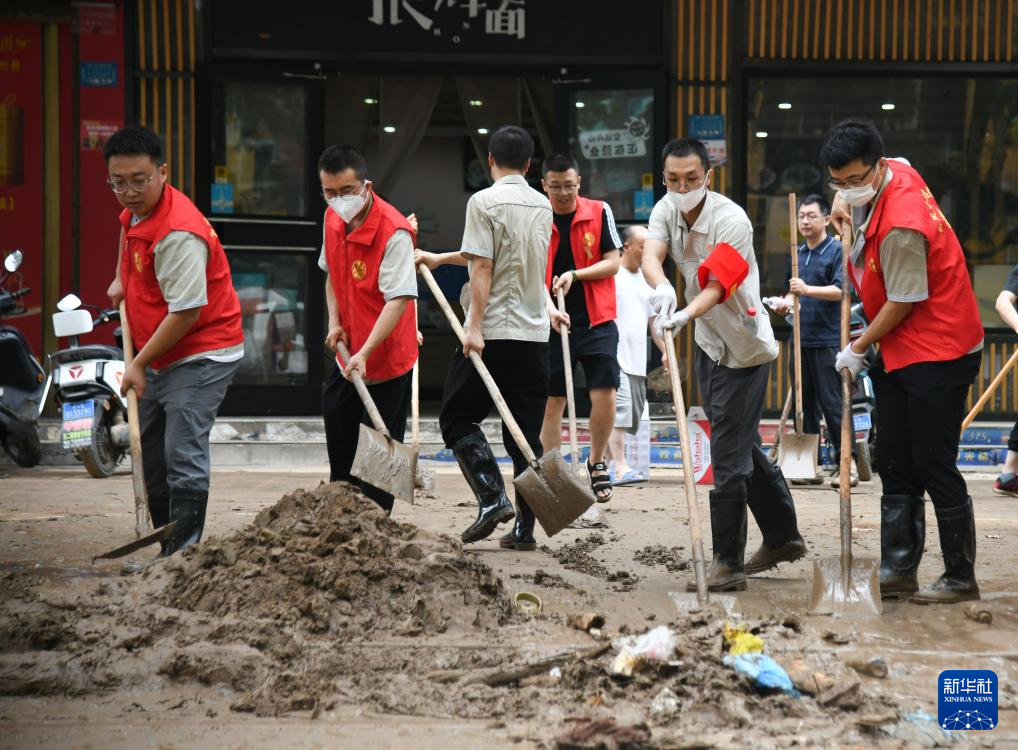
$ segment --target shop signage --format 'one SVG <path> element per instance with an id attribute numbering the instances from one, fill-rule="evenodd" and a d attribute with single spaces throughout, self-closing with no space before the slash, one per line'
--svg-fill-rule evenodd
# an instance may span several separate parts
<path id="1" fill-rule="evenodd" d="M 111 62 L 82 62 L 79 67 L 80 73 L 79 78 L 81 86 L 98 87 L 115 87 L 118 82 L 118 64 Z"/>
<path id="2" fill-rule="evenodd" d="M 725 124 L 723 115 L 713 114 L 694 114 L 689 116 L 688 125 L 688 137 L 702 141 L 707 149 L 712 167 L 725 165 L 726 157 Z"/>

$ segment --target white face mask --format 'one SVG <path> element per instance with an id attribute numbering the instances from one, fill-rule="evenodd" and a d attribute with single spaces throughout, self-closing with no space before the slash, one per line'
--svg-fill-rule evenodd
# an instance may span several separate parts
<path id="1" fill-rule="evenodd" d="M 859 187 L 839 190 L 838 193 L 846 203 L 853 207 L 862 207 L 869 203 L 875 196 L 877 191 L 870 183 Z"/>
<path id="2" fill-rule="evenodd" d="M 343 221 L 349 223 L 363 208 L 366 203 L 366 194 L 357 194 L 336 196 L 329 200 L 328 204 Z"/>
<path id="3" fill-rule="evenodd" d="M 666 193 L 670 201 L 683 213 L 689 213 L 697 207 L 706 195 L 710 172 L 708 172 L 702 183 L 698 188 L 682 193 L 670 190 Z"/>

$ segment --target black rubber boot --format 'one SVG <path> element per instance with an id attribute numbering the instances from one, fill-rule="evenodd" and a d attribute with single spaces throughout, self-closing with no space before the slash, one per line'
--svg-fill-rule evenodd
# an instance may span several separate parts
<path id="1" fill-rule="evenodd" d="M 745 590 L 747 586 L 744 564 L 744 558 L 747 535 L 747 504 L 745 490 L 714 490 L 709 493 L 713 555 L 707 578 L 708 589 L 713 592 L 736 591 Z M 687 585 L 687 590 L 696 591 L 695 579 Z"/>
<path id="2" fill-rule="evenodd" d="M 879 574 L 882 599 L 907 599 L 918 591 L 917 571 L 924 551 L 926 529 L 925 524 L 925 504 L 923 498 L 906 495 L 886 495 L 881 497 L 881 561 Z"/>
<path id="3" fill-rule="evenodd" d="M 496 460 L 487 441 L 482 432 L 477 431 L 460 440 L 453 448 L 453 452 L 456 457 L 465 478 L 475 495 L 478 503 L 478 517 L 460 536 L 464 544 L 479 541 L 493 533 L 499 523 L 511 520 L 515 515 L 512 504 L 506 494 L 504 482 Z"/>
<path id="4" fill-rule="evenodd" d="M 753 448 L 753 474 L 747 483 L 747 504 L 763 536 L 762 544 L 745 564 L 745 574 L 755 574 L 774 568 L 781 562 L 793 562 L 805 556 L 807 552 L 805 543 L 798 530 L 795 506 L 786 480 L 780 469 L 772 464 L 759 446 Z"/>
<path id="5" fill-rule="evenodd" d="M 922 604 L 939 603 L 952 603 L 979 599 L 981 594 L 973 572 L 976 555 L 976 535 L 971 497 L 967 497 L 964 505 L 947 508 L 935 508 L 946 572 L 930 587 L 913 597 L 911 601 Z"/>
<path id="6" fill-rule="evenodd" d="M 180 551 L 198 542 L 202 537 L 207 507 L 208 493 L 199 491 L 170 490 L 170 520 L 175 521 L 176 525 L 165 542 L 160 556 L 165 557 Z"/>
<path id="7" fill-rule="evenodd" d="M 166 525 L 170 520 L 170 504 L 168 496 L 161 493 L 167 491 L 164 484 L 161 491 L 152 492 L 151 489 L 148 493 L 148 506 L 153 529 L 158 529 Z M 166 546 L 166 539 L 160 542 L 160 557 L 165 552 Z"/>
<path id="8" fill-rule="evenodd" d="M 524 498 L 517 492 L 516 515 L 514 527 L 510 532 L 502 536 L 499 540 L 500 547 L 519 551 L 532 551 L 536 549 L 536 541 L 533 534 L 536 517 Z"/>

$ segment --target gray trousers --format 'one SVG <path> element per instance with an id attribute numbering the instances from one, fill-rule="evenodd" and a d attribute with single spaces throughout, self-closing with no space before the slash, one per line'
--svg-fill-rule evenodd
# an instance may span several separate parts
<path id="1" fill-rule="evenodd" d="M 161 526 L 168 520 L 161 517 L 171 495 L 184 494 L 190 497 L 208 492 L 210 480 L 210 461 L 209 436 L 219 407 L 240 362 L 221 363 L 206 359 L 198 359 L 158 373 L 147 370 L 147 387 L 140 402 L 140 422 L 145 479 L 154 526 Z"/>
<path id="2" fill-rule="evenodd" d="M 759 425 L 762 414 L 769 370 L 767 365 L 744 368 L 728 368 L 713 362 L 700 348 L 695 347 L 694 365 L 702 397 L 702 403 L 711 427 L 711 456 L 716 490 L 727 491 L 740 489 L 751 479 L 754 472 L 753 452 L 760 449 Z"/>

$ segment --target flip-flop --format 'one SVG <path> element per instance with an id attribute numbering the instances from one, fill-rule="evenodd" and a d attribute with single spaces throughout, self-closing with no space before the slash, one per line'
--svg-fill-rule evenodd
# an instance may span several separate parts
<path id="1" fill-rule="evenodd" d="M 631 469 L 623 474 L 622 478 L 613 480 L 613 485 L 617 486 L 643 482 L 648 481 L 640 470 Z"/>

